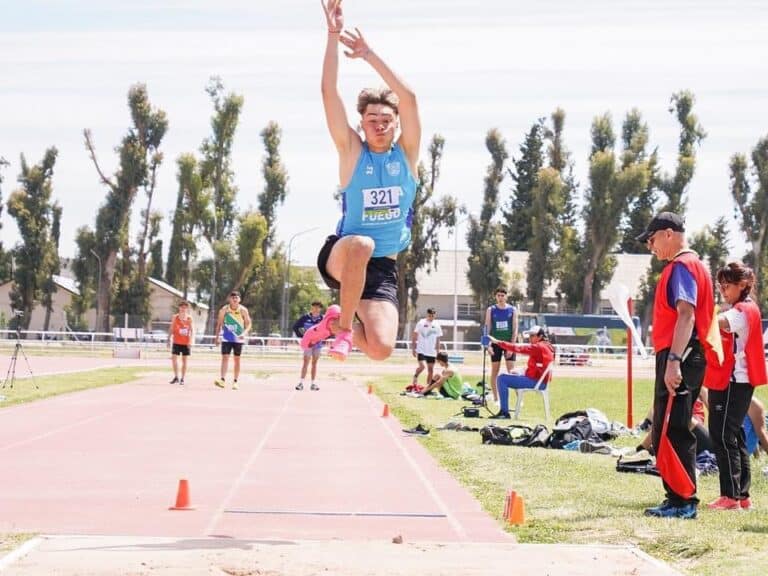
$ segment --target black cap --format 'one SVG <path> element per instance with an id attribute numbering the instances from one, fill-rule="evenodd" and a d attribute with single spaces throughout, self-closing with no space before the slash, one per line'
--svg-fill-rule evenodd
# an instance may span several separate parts
<path id="1" fill-rule="evenodd" d="M 660 230 L 672 229 L 677 232 L 683 232 L 685 231 L 683 218 L 672 212 L 661 212 L 652 219 L 643 233 L 636 237 L 637 242 L 646 243 L 652 234 Z"/>

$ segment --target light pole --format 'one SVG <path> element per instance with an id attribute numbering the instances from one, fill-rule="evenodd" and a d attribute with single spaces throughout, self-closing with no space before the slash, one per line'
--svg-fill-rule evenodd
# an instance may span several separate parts
<path id="1" fill-rule="evenodd" d="M 90 253 L 97 259 L 98 267 L 97 288 L 96 311 L 96 330 L 99 331 L 100 329 L 100 306 L 101 278 L 101 274 L 102 266 L 101 259 L 97 253 L 93 249 L 89 249 Z"/>
<path id="2" fill-rule="evenodd" d="M 287 331 L 289 300 L 290 300 L 287 287 L 290 277 L 291 258 L 292 246 L 293 241 L 299 236 L 317 230 L 319 227 L 314 227 L 297 232 L 292 235 L 288 242 L 286 267 L 285 269 L 282 295 L 281 312 L 281 333 L 284 337 Z"/>
<path id="3" fill-rule="evenodd" d="M 453 305 L 453 347 L 454 353 L 457 349 L 457 335 L 458 313 L 458 246 L 459 224 L 466 222 L 474 215 L 469 214 L 457 221 L 455 226 L 454 241 L 454 282 Z"/>

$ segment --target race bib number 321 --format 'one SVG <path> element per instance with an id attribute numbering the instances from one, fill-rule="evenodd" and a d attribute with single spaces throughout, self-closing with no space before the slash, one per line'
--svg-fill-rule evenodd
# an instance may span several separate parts
<path id="1" fill-rule="evenodd" d="M 391 187 L 372 188 L 362 189 L 363 205 L 362 224 L 377 224 L 400 219 L 401 215 L 400 202 L 400 198 L 402 190 L 400 186 L 389 186 Z"/>

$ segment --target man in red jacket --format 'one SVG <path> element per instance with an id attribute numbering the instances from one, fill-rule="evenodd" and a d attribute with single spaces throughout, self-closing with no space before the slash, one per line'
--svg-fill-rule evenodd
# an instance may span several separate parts
<path id="1" fill-rule="evenodd" d="M 500 410 L 496 415 L 489 417 L 496 419 L 510 419 L 509 406 L 509 389 L 517 389 L 534 388 L 540 377 L 554 359 L 555 353 L 554 348 L 547 338 L 547 333 L 543 327 L 534 325 L 527 333 L 531 344 L 516 344 L 498 340 L 492 336 L 488 337 L 491 343 L 506 351 L 528 355 L 528 364 L 524 375 L 518 374 L 503 374 L 498 376 L 497 383 L 500 405 Z M 543 386 L 549 382 L 550 374 Z"/>

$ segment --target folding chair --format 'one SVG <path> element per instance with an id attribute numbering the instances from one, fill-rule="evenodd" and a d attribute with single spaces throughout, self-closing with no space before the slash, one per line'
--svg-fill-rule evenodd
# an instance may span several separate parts
<path id="1" fill-rule="evenodd" d="M 515 419 L 519 419 L 523 401 L 523 393 L 528 392 L 535 392 L 541 394 L 543 400 L 546 420 L 550 421 L 550 411 L 548 390 L 548 386 L 551 381 L 547 383 L 547 377 L 552 373 L 554 362 L 554 360 L 549 364 L 536 383 L 535 387 L 531 388 L 510 388 L 510 390 L 514 389 L 517 394 L 517 400 L 514 415 Z"/>

